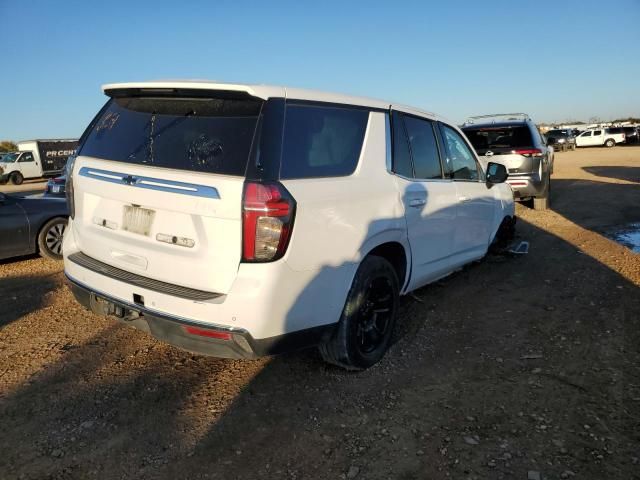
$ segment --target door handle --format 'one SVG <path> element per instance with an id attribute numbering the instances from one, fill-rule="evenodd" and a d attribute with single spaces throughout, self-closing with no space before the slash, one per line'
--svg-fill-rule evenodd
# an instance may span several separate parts
<path id="1" fill-rule="evenodd" d="M 411 201 L 410 199 L 409 205 L 412 207 L 420 207 L 425 205 L 426 203 L 426 199 L 412 199 Z"/>
<path id="2" fill-rule="evenodd" d="M 470 198 L 465 196 L 460 196 L 458 199 L 460 203 L 464 203 L 470 201 Z"/>

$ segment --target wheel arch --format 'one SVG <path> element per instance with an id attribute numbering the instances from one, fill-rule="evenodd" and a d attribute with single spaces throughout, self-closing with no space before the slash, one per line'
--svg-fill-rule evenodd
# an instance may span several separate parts
<path id="1" fill-rule="evenodd" d="M 397 275 L 400 287 L 400 291 L 402 292 L 408 282 L 410 270 L 410 252 L 408 252 L 406 247 L 400 241 L 386 241 L 375 246 L 369 249 L 367 253 L 363 255 L 363 259 L 369 256 L 375 255 L 385 259 L 391 264 Z"/>

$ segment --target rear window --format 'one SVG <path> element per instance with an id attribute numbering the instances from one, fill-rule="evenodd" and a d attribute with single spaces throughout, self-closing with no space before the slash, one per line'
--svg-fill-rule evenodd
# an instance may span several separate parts
<path id="1" fill-rule="evenodd" d="M 362 109 L 348 108 L 303 104 L 288 104 L 286 110 L 280 178 L 284 179 L 349 176 L 355 171 L 359 158 L 368 121 L 369 111 Z"/>
<path id="2" fill-rule="evenodd" d="M 608 133 L 613 134 L 617 134 L 624 133 L 624 131 L 622 128 L 616 127 L 612 127 L 614 128 L 608 128 L 607 131 Z"/>
<path id="3" fill-rule="evenodd" d="M 245 172 L 263 101 L 254 99 L 163 97 L 121 97 L 110 100 L 86 137 L 78 154 L 121 162 L 193 171 L 242 176 Z"/>
<path id="4" fill-rule="evenodd" d="M 484 150 L 494 148 L 515 148 L 532 146 L 533 142 L 529 128 L 525 126 L 508 127 L 468 128 L 463 130 L 466 135 L 476 150 Z"/>

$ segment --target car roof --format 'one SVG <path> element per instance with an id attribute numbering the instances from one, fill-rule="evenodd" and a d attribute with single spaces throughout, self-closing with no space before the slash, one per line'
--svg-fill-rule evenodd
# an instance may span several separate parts
<path id="1" fill-rule="evenodd" d="M 323 91 L 290 87 L 259 84 L 230 83 L 207 80 L 159 80 L 155 81 L 115 83 L 102 85 L 102 90 L 106 93 L 111 90 L 145 88 L 156 88 L 160 89 L 175 88 L 213 90 L 220 90 L 245 92 L 252 96 L 266 100 L 270 98 L 283 98 L 297 100 L 315 101 L 367 107 L 377 109 L 387 110 L 391 107 L 397 110 L 412 114 L 441 120 L 447 123 L 454 124 L 444 118 L 431 112 L 421 110 L 416 108 L 382 100 Z"/>

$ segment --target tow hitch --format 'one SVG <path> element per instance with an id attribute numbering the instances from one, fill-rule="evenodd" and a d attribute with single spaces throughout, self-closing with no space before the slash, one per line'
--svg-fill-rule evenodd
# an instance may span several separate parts
<path id="1" fill-rule="evenodd" d="M 120 320 L 125 321 L 132 321 L 139 318 L 143 315 L 139 312 L 111 302 L 92 293 L 90 298 L 91 310 L 96 314 L 109 317 L 115 317 Z"/>

